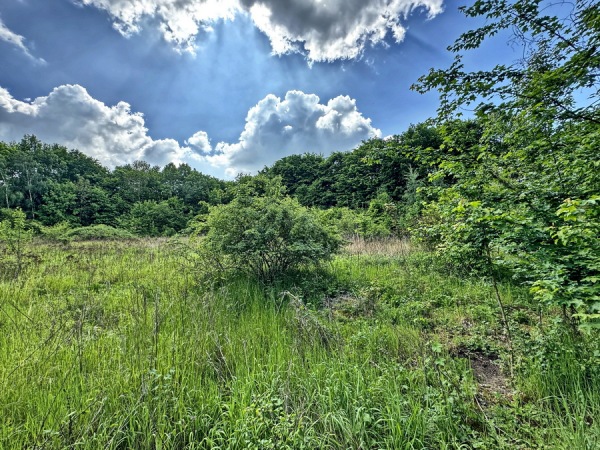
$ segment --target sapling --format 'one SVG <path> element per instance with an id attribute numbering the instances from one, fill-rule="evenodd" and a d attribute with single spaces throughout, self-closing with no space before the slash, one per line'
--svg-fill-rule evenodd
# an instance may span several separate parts
<path id="1" fill-rule="evenodd" d="M 14 268 L 14 277 L 17 278 L 22 271 L 25 261 L 25 254 L 26 244 L 31 241 L 33 233 L 26 228 L 26 217 L 24 212 L 20 209 L 14 210 L 3 210 L 4 220 L 0 221 L 0 244 L 3 248 L 0 254 L 0 264 L 6 268 Z"/>

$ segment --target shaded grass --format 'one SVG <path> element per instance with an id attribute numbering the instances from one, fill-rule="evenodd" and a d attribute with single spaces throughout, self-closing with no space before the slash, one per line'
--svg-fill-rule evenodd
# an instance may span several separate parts
<path id="1" fill-rule="evenodd" d="M 20 279 L 0 282 L 0 444 L 0 448 L 190 448 L 308 448 L 393 448 L 594 448 L 600 442 L 598 381 L 591 367 L 589 343 L 549 329 L 548 314 L 541 329 L 526 289 L 508 285 L 500 286 L 519 340 L 519 368 L 513 395 L 490 400 L 482 407 L 481 392 L 464 353 L 488 354 L 506 362 L 506 347 L 491 285 L 484 280 L 465 280 L 439 272 L 428 256 L 401 244 L 403 251 L 361 251 L 345 255 L 318 269 L 294 275 L 276 287 L 265 287 L 243 277 L 219 283 L 198 284 L 195 272 L 183 263 L 180 254 L 159 240 L 133 242 L 77 243 L 67 247 L 37 246 L 38 259 Z"/>

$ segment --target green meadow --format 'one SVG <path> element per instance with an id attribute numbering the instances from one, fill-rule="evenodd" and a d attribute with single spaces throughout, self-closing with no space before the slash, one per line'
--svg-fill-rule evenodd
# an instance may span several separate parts
<path id="1" fill-rule="evenodd" d="M 35 242 L 28 247 L 25 265 L 18 278 L 4 272 L 0 287 L 0 449 L 299 449 L 594 449 L 600 447 L 600 384 L 598 338 L 554 323 L 560 315 L 533 301 L 528 290 L 505 281 L 496 285 L 484 277 L 459 277 L 447 271 L 433 255 L 400 240 L 350 242 L 331 262 L 302 268 L 267 286 L 243 275 L 212 279 L 194 257 L 194 242 L 150 239 L 102 242 L 86 241 L 63 245 Z M 497 303 L 499 297 L 504 307 L 506 324 Z"/>

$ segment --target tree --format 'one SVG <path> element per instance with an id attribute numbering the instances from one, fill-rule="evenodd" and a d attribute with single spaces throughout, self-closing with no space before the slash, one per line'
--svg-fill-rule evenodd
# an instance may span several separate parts
<path id="1" fill-rule="evenodd" d="M 178 166 L 170 163 L 162 169 L 160 182 L 163 194 L 162 196 L 165 200 L 173 197 L 177 197 L 181 199 L 185 205 L 193 209 L 197 209 L 200 202 L 206 202 L 214 204 L 218 202 L 216 191 L 224 187 L 224 183 L 216 178 L 203 174 L 193 169 L 188 164 L 182 164 Z"/>
<path id="2" fill-rule="evenodd" d="M 106 181 L 106 187 L 112 194 L 117 195 L 126 202 L 131 204 L 148 200 L 158 201 L 162 200 L 161 196 L 160 181 L 160 168 L 157 166 L 152 166 L 148 163 L 144 161 L 135 161 L 134 163 L 121 166 L 115 168 L 111 175 Z"/>
<path id="3" fill-rule="evenodd" d="M 36 218 L 36 211 L 46 187 L 46 182 L 38 158 L 44 150 L 43 144 L 34 135 L 27 135 L 21 140 L 17 146 L 17 151 L 14 155 L 15 157 L 11 163 L 14 172 L 12 176 L 18 181 L 18 189 L 23 193 L 23 205 L 30 218 Z"/>
<path id="4" fill-rule="evenodd" d="M 270 167 L 260 172 L 270 177 L 277 176 L 281 177 L 282 183 L 287 189 L 289 195 L 294 196 L 298 199 L 300 203 L 306 206 L 311 206 L 315 204 L 315 199 L 310 197 L 308 191 L 309 186 L 323 176 L 325 158 L 320 155 L 307 153 L 300 155 L 293 155 L 287 156 L 277 161 Z"/>
<path id="5" fill-rule="evenodd" d="M 40 221 L 45 225 L 54 225 L 63 222 L 67 222 L 79 225 L 80 223 L 74 212 L 77 207 L 77 189 L 75 183 L 68 181 L 64 183 L 60 183 L 52 181 L 48 186 L 48 190 L 40 209 Z"/>
<path id="6" fill-rule="evenodd" d="M 73 215 L 78 218 L 80 224 L 84 226 L 95 224 L 115 225 L 117 221 L 117 213 L 114 202 L 103 188 L 92 183 L 88 180 L 80 177 L 74 185 L 76 196 L 75 208 L 73 210 Z"/>
<path id="7" fill-rule="evenodd" d="M 572 3 L 541 0 L 476 0 L 472 6 L 460 8 L 467 17 L 484 17 L 487 23 L 480 28 L 463 33 L 448 49 L 457 55 L 449 69 L 433 69 L 412 87 L 422 93 L 436 88 L 440 93 L 440 116 L 447 118 L 466 106 L 474 106 L 477 113 L 496 111 L 520 112 L 525 108 L 531 112 L 536 111 L 547 117 L 563 120 L 572 119 L 600 124 L 600 113 L 598 109 L 600 65 L 600 14 L 596 0 L 577 0 Z M 464 53 L 480 46 L 484 41 L 506 30 L 513 32 L 512 44 L 522 47 L 523 58 L 510 65 L 499 64 L 490 70 L 466 72 L 463 60 Z M 589 95 L 587 101 L 574 101 L 577 93 Z"/>
<path id="8" fill-rule="evenodd" d="M 479 0 L 461 10 L 469 17 L 484 16 L 487 23 L 478 29 L 466 32 L 449 49 L 458 55 L 449 69 L 429 71 L 414 88 L 422 92 L 437 88 L 441 97 L 440 114 L 444 143 L 440 151 L 423 152 L 435 168 L 434 179 L 443 179 L 451 183 L 429 189 L 430 202 L 426 210 L 427 222 L 421 233 L 436 237 L 438 248 L 480 266 L 487 261 L 507 267 L 517 276 L 531 284 L 537 299 L 562 307 L 564 316 L 569 315 L 583 326 L 600 326 L 600 273 L 596 258 L 599 226 L 597 195 L 600 191 L 600 165 L 597 157 L 600 146 L 600 110 L 598 106 L 600 74 L 600 10 L 594 1 L 578 0 L 571 4 L 538 0 Z M 524 58 L 511 65 L 499 65 L 488 71 L 466 72 L 463 62 L 464 53 L 504 30 L 513 31 L 513 45 L 522 45 Z M 475 120 L 465 121 L 452 120 L 466 104 L 474 108 Z"/>
<path id="9" fill-rule="evenodd" d="M 16 152 L 15 146 L 0 142 L 0 186 L 2 190 L 2 203 L 4 208 L 11 208 L 14 204 L 18 202 L 22 194 L 17 190 L 13 171 L 14 170 L 13 163 L 14 156 Z"/>

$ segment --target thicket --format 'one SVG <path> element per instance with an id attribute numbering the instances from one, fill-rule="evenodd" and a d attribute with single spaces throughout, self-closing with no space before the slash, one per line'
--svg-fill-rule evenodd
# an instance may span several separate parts
<path id="1" fill-rule="evenodd" d="M 468 17 L 485 17 L 486 25 L 463 34 L 449 49 L 458 55 L 448 70 L 433 70 L 414 87 L 421 92 L 437 89 L 441 94 L 440 125 L 443 143 L 440 149 L 429 148 L 417 149 L 415 158 L 428 162 L 433 169 L 429 179 L 449 183 L 425 188 L 423 194 L 429 198 L 417 233 L 451 263 L 491 275 L 507 270 L 517 279 L 530 284 L 537 301 L 562 307 L 564 318 L 581 327 L 599 327 L 600 321 L 600 162 L 597 155 L 600 144 L 600 11 L 596 2 L 579 0 L 571 4 L 551 4 L 542 0 L 505 2 L 480 0 L 462 9 Z M 505 30 L 513 34 L 513 45 L 523 47 L 523 59 L 509 66 L 498 65 L 488 71 L 470 72 L 464 68 L 463 57 L 468 50 L 479 47 L 483 41 Z M 474 108 L 475 116 L 472 120 L 455 120 L 460 107 Z"/>

